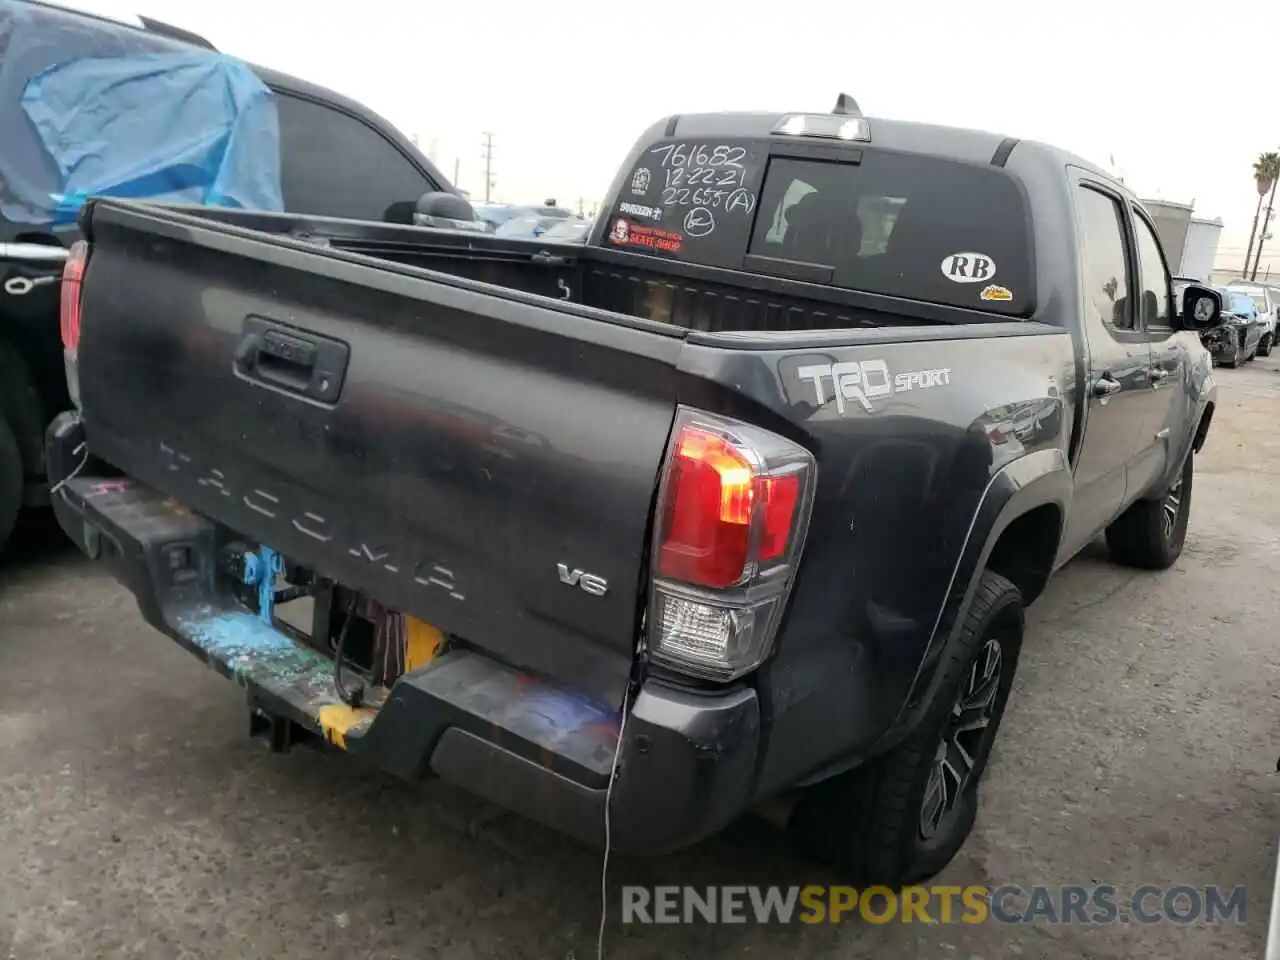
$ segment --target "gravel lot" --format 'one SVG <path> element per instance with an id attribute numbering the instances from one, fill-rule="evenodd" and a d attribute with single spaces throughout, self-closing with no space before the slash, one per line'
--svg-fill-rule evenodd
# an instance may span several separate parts
<path id="1" fill-rule="evenodd" d="M 64 544 L 47 523 L 28 529 L 23 554 L 0 565 L 0 920 L 0 959 L 102 957 L 373 958 L 587 958 L 595 955 L 600 865 L 599 855 L 436 782 L 409 786 L 305 750 L 275 757 L 249 737 L 239 691 L 142 624 L 130 596 Z M 1276 360 L 1259 360 L 1239 370 L 1222 370 L 1219 415 L 1196 473 L 1192 526 L 1186 551 L 1175 570 L 1154 576 L 1115 568 L 1096 545 L 1061 573 L 1033 610 L 1019 680 L 986 781 L 978 828 L 942 881 L 963 884 L 1112 884 L 1124 892 L 1144 883 L 1249 886 L 1247 921 L 1242 925 L 871 925 L 856 919 L 838 926 L 610 926 L 607 955 L 620 958 L 778 956 L 945 960 L 1258 956 L 1265 936 L 1276 825 L 1280 687 L 1272 613 L 1280 572 L 1280 368 Z M 657 860 L 613 860 L 612 883 L 831 883 L 836 878 L 790 854 L 772 828 L 753 818 L 691 851 Z"/>

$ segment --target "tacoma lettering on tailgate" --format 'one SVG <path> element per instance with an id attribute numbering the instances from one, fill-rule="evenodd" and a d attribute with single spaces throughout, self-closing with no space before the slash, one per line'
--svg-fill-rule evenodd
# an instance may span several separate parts
<path id="1" fill-rule="evenodd" d="M 321 543 L 336 542 L 344 546 L 349 555 L 380 567 L 392 575 L 411 579 L 418 586 L 444 591 L 454 600 L 465 601 L 466 593 L 451 568 L 440 557 L 418 558 L 399 554 L 375 541 L 373 545 L 366 542 L 357 533 L 337 530 L 317 511 L 287 505 L 282 497 L 260 487 L 243 490 L 233 489 L 224 472 L 216 468 L 205 468 L 195 463 L 193 458 L 162 441 L 160 447 L 169 471 L 195 476 L 197 485 L 215 490 L 224 497 L 240 499 L 245 506 L 272 521 L 288 521 L 293 529 Z"/>

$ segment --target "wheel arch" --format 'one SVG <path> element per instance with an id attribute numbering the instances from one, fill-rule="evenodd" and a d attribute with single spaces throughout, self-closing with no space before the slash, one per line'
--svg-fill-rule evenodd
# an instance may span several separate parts
<path id="1" fill-rule="evenodd" d="M 1198 454 L 1205 444 L 1214 414 L 1216 406 L 1215 401 L 1211 400 L 1206 403 L 1205 408 L 1200 418 L 1193 436 L 1191 447 L 1192 452 Z"/>
<path id="2" fill-rule="evenodd" d="M 1024 594 L 1024 608 L 1040 595 L 1054 570 L 1074 487 L 1064 451 L 1053 449 L 1031 453 L 1007 465 L 992 478 L 977 511 L 931 639 L 903 708 L 893 726 L 895 732 L 911 728 L 931 703 L 939 680 L 937 666 L 945 649 L 957 639 L 984 571 L 990 568 L 1013 582 Z"/>
<path id="3" fill-rule="evenodd" d="M 1018 588 L 1025 606 L 1031 605 L 1042 593 L 1052 573 L 1062 535 L 1065 514 L 1062 504 L 1050 500 L 1030 508 L 1009 520 L 996 538 L 981 569 L 989 569 L 1005 577 Z"/>

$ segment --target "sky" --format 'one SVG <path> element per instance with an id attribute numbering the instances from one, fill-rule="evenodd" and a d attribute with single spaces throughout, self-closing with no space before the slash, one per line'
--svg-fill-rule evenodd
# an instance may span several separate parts
<path id="1" fill-rule="evenodd" d="M 1218 264 L 1239 266 L 1258 202 L 1251 164 L 1263 150 L 1280 150 L 1280 4 L 1270 0 L 852 0 L 653 0 L 633 5 L 616 0 L 472 0 L 452 3 L 388 0 L 53 0 L 110 15 L 145 14 L 203 34 L 223 52 L 319 83 L 361 101 L 411 136 L 461 188 L 483 196 L 482 136 L 492 132 L 495 198 L 530 203 L 550 196 L 569 206 L 600 199 L 635 138 L 653 121 L 673 113 L 725 110 L 829 111 L 841 91 L 854 95 L 866 115 L 984 129 L 1063 147 L 1118 173 L 1140 196 L 1195 204 L 1197 216 L 1224 220 Z M 1280 211 L 1265 263 L 1280 272 Z"/>

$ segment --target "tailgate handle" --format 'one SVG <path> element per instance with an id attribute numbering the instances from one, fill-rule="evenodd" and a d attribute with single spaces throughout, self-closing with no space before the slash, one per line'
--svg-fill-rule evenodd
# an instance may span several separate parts
<path id="1" fill-rule="evenodd" d="M 236 351 L 235 362 L 237 371 L 247 379 L 324 402 L 334 403 L 339 397 L 346 370 L 349 350 L 345 343 L 312 334 L 305 335 L 258 317 L 247 317 Z"/>

